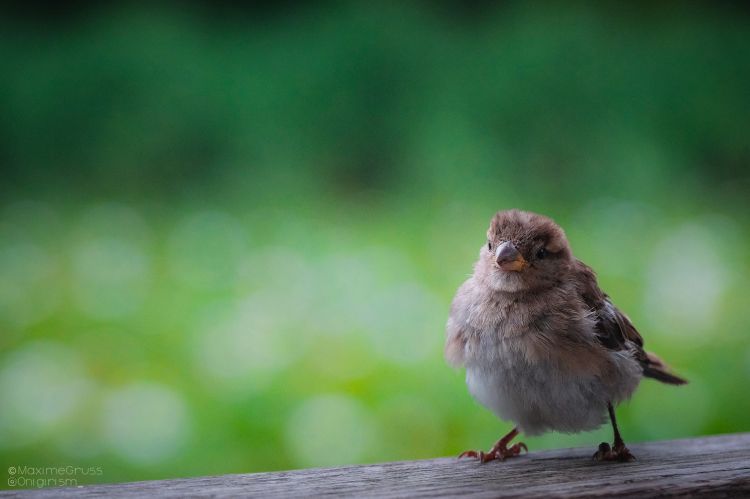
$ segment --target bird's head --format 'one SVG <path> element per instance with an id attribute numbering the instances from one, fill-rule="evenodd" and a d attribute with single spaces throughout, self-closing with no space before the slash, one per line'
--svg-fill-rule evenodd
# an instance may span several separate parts
<path id="1" fill-rule="evenodd" d="M 573 258 L 564 232 L 552 219 L 534 213 L 516 210 L 497 212 L 492 219 L 487 234 L 487 241 L 480 251 L 480 256 L 475 267 L 475 275 L 495 290 L 508 292 L 529 291 L 554 286 L 566 275 Z"/>

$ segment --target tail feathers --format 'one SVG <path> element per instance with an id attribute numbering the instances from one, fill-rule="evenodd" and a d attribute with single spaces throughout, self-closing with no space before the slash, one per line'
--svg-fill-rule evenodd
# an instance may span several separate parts
<path id="1" fill-rule="evenodd" d="M 647 352 L 648 363 L 644 368 L 644 376 L 669 384 L 678 385 L 683 385 L 688 383 L 687 380 L 671 372 L 670 368 L 657 356 L 653 353 Z"/>

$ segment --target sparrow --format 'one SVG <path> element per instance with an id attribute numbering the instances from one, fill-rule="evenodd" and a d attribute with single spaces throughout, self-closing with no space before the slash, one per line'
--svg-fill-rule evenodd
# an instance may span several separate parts
<path id="1" fill-rule="evenodd" d="M 531 436 L 550 431 L 573 433 L 596 429 L 610 419 L 614 434 L 613 446 L 603 441 L 592 458 L 602 461 L 629 461 L 635 459 L 621 437 L 615 417 L 615 406 L 630 398 L 644 377 L 675 385 L 686 384 L 686 380 L 672 372 L 660 358 L 644 349 L 643 339 L 630 320 L 599 287 L 594 271 L 574 256 L 563 230 L 552 219 L 530 212 L 510 210 L 496 213 L 492 219 L 472 275 L 461 285 L 453 299 L 446 328 L 445 358 L 454 367 L 465 367 L 468 390 L 474 398 L 500 418 L 514 423 L 514 428 L 487 451 L 466 451 L 458 457 L 474 457 L 484 462 L 516 456 L 529 448 L 522 442 L 509 445 L 520 432 Z"/>

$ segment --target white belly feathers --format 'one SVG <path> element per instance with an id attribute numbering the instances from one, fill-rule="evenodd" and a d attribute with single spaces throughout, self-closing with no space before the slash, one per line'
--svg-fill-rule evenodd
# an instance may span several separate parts
<path id="1" fill-rule="evenodd" d="M 597 376 L 588 377 L 576 376 L 561 371 L 554 359 L 530 363 L 518 348 L 514 348 L 512 339 L 501 341 L 500 351 L 488 356 L 478 355 L 466 364 L 466 380 L 470 393 L 482 404 L 502 419 L 514 422 L 524 434 L 535 435 L 551 430 L 568 433 L 595 429 L 606 421 L 607 401 L 616 403 L 629 397 L 637 386 L 640 379 L 638 364 L 625 352 L 613 352 L 609 354 L 613 364 L 612 379 L 603 380 Z"/>

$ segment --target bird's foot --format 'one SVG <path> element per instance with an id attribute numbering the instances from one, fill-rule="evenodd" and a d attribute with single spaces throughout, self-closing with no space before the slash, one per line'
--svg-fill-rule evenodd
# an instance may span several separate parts
<path id="1" fill-rule="evenodd" d="M 593 454 L 593 459 L 599 461 L 609 461 L 628 462 L 633 461 L 636 459 L 623 442 L 616 442 L 613 448 L 608 443 L 602 442 L 599 446 L 598 450 Z"/>
<path id="2" fill-rule="evenodd" d="M 483 463 L 489 462 L 495 460 L 503 461 L 507 458 L 516 456 L 520 454 L 522 449 L 528 453 L 528 447 L 522 442 L 517 443 L 507 448 L 507 444 L 501 441 L 497 443 L 487 452 L 470 450 L 462 453 L 457 457 L 460 458 L 466 457 L 478 458 Z"/>

